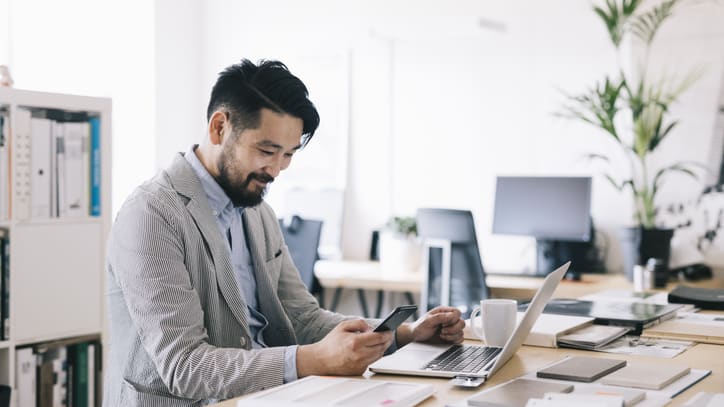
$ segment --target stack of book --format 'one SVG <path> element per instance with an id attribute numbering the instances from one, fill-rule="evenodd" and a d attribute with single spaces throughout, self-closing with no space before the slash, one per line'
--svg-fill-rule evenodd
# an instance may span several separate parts
<path id="1" fill-rule="evenodd" d="M 16 349 L 16 397 L 19 406 L 63 406 L 86 407 L 99 405 L 99 397 L 100 393 L 99 384 L 101 365 L 101 350 L 98 338 L 78 338 L 33 345 Z"/>

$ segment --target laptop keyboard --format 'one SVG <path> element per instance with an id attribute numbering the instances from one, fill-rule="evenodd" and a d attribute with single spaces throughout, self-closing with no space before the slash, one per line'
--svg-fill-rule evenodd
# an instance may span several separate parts
<path id="1" fill-rule="evenodd" d="M 453 345 L 446 351 L 425 365 L 423 369 L 435 371 L 448 371 L 465 373 L 476 372 L 478 371 L 502 351 L 503 348 L 474 345 Z"/>

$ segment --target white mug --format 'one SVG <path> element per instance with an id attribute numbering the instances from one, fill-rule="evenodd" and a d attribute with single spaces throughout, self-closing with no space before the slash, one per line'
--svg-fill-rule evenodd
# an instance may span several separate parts
<path id="1" fill-rule="evenodd" d="M 480 306 L 476 306 L 471 313 L 470 320 L 472 330 L 478 338 L 484 341 L 488 346 L 503 347 L 513 332 L 515 328 L 517 320 L 517 304 L 515 300 L 505 299 L 488 299 L 480 301 Z M 480 314 L 481 328 L 476 325 L 477 315 Z"/>

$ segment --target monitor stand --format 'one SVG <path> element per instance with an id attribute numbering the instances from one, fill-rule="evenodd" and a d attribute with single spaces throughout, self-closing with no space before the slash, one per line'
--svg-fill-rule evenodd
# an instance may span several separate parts
<path id="1" fill-rule="evenodd" d="M 562 258 L 564 250 L 563 251 L 561 246 L 565 243 L 557 240 L 541 239 L 536 239 L 536 274 L 538 275 L 545 276 L 550 273 L 563 264 L 572 259 L 566 258 Z M 566 273 L 565 278 L 569 280 L 573 280 L 577 281 L 581 279 L 580 272 L 573 267 Z"/>

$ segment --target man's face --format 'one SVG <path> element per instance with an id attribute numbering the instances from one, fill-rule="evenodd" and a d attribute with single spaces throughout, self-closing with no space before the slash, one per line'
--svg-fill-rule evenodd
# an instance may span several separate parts
<path id="1" fill-rule="evenodd" d="M 223 148 L 219 157 L 217 181 L 235 206 L 251 207 L 257 205 L 261 202 L 269 183 L 273 182 L 280 172 L 289 166 L 293 155 L 301 146 L 301 140 L 303 124 L 301 119 L 289 115 L 277 113 L 267 109 L 262 109 L 259 128 L 253 129 L 246 129 L 236 136 L 226 136 L 223 141 Z"/>

